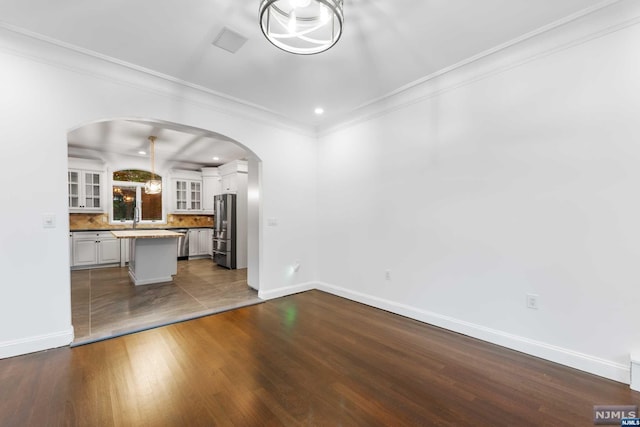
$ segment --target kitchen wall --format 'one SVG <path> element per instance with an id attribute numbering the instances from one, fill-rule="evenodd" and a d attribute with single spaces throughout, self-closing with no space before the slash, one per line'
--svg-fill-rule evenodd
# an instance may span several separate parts
<path id="1" fill-rule="evenodd" d="M 640 348 L 638 264 L 640 257 L 640 95 L 640 3 L 625 1 L 425 82 L 371 106 L 342 125 L 325 131 L 319 141 L 318 170 L 319 229 L 332 231 L 320 234 L 318 248 L 320 289 L 620 381 L 629 382 L 629 352 Z M 526 308 L 526 294 L 539 295 L 539 309 Z"/>
<path id="2" fill-rule="evenodd" d="M 72 339 L 68 238 L 69 222 L 67 203 L 67 131 L 95 120 L 138 117 L 170 121 L 220 133 L 237 141 L 250 152 L 250 161 L 259 164 L 260 176 L 252 194 L 252 203 L 259 203 L 258 228 L 256 237 L 250 240 L 258 246 L 249 250 L 259 255 L 248 262 L 253 285 L 260 285 L 260 295 L 267 298 L 293 286 L 306 286 L 315 279 L 316 222 L 315 189 L 315 165 L 316 148 L 313 130 L 299 127 L 278 116 L 163 79 L 18 33 L 0 24 L 0 142 L 0 174 L 3 184 L 3 207 L 0 219 L 3 226 L 0 230 L 0 267 L 3 275 L 0 290 L 0 358 L 68 344 Z M 290 274 L 290 266 L 298 259 L 303 267 L 295 274 Z M 55 228 L 43 227 L 44 216 L 53 217 Z M 276 218 L 277 226 L 263 226 L 265 217 Z"/>

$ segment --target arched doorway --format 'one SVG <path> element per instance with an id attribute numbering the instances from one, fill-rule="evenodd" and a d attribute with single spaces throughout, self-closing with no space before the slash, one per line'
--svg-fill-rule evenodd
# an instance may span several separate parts
<path id="1" fill-rule="evenodd" d="M 198 205 L 201 215 L 181 207 L 177 209 L 172 204 L 175 190 L 173 177 L 184 175 L 194 177 L 206 169 L 209 177 L 215 168 L 229 170 L 229 165 L 246 165 L 246 169 L 237 171 L 245 174 L 246 185 L 242 195 L 244 203 L 238 203 L 245 210 L 246 224 L 246 234 L 243 241 L 246 253 L 246 284 L 256 290 L 260 290 L 259 257 L 259 218 L 261 161 L 252 151 L 233 139 L 210 130 L 160 120 L 133 118 L 115 118 L 95 121 L 75 127 L 68 132 L 68 156 L 70 169 L 77 158 L 87 162 L 102 163 L 103 203 L 89 212 L 99 212 L 94 222 L 96 230 L 106 230 L 110 228 L 125 228 L 131 225 L 126 215 L 116 217 L 114 209 L 114 192 L 123 188 L 115 176 L 124 170 L 135 170 L 146 171 L 153 167 L 163 183 L 162 213 L 153 220 L 143 224 L 149 227 L 174 229 L 178 226 L 188 223 L 184 218 L 204 220 L 213 213 L 206 210 L 213 200 L 204 200 L 204 183 L 199 180 L 198 193 L 186 192 L 193 198 L 200 193 L 202 206 Z M 190 316 L 182 311 L 170 318 L 131 326 L 126 330 L 119 328 L 115 335 L 184 320 Z M 152 165 L 146 148 L 149 136 L 155 137 L 155 157 Z M 232 307 L 219 307 L 208 310 L 205 303 L 204 310 L 194 310 L 193 318 Z M 220 192 L 233 192 L 238 189 L 224 187 L 224 176 L 219 176 Z M 101 336 L 89 337 L 81 342 L 105 338 Z M 235 300 L 231 305 L 239 306 L 244 305 Z M 202 285 L 206 287 L 208 278 L 204 277 Z M 207 222 L 197 224 L 207 228 Z M 79 227 L 69 226 L 72 232 Z M 187 182 L 198 182 L 197 177 Z M 70 212 L 70 223 L 75 217 Z M 138 298 L 134 305 L 145 299 Z M 121 262 L 119 267 L 124 268 L 125 262 Z M 123 280 L 121 271 L 118 277 Z M 234 275 L 235 280 L 242 276 Z M 70 250 L 74 250 L 73 241 Z M 101 265 L 89 265 L 97 268 Z"/>

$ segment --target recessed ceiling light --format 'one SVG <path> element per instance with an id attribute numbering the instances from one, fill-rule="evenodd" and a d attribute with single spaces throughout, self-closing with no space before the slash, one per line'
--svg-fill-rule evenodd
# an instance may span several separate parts
<path id="1" fill-rule="evenodd" d="M 214 161 L 218 161 L 219 159 L 219 157 L 215 156 L 212 158 Z"/>
<path id="2" fill-rule="evenodd" d="M 320 115 L 324 113 L 324 109 L 321 107 L 316 107 L 314 111 L 316 115 Z"/>
<path id="3" fill-rule="evenodd" d="M 145 155 L 148 154 L 144 151 L 139 151 L 138 153 L 141 155 Z"/>

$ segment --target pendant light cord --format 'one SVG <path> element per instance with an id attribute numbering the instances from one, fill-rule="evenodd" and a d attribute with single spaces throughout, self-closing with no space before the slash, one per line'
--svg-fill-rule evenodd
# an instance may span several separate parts
<path id="1" fill-rule="evenodd" d="M 151 143 L 151 167 L 152 179 L 156 179 L 155 168 L 155 143 L 156 137 L 154 136 L 149 136 L 148 140 L 149 139 Z"/>

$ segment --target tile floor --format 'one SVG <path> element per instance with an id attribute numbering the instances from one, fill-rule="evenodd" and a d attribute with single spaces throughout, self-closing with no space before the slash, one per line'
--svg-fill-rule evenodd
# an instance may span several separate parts
<path id="1" fill-rule="evenodd" d="M 71 272 L 72 321 L 75 335 L 74 345 L 85 343 L 187 319 L 261 302 L 256 291 L 247 286 L 247 269 L 230 270 L 214 265 L 210 259 L 197 259 L 188 261 L 179 261 L 177 274 L 172 283 L 134 286 L 128 277 L 128 268 L 115 267 L 85 270 L 75 270 Z"/>

